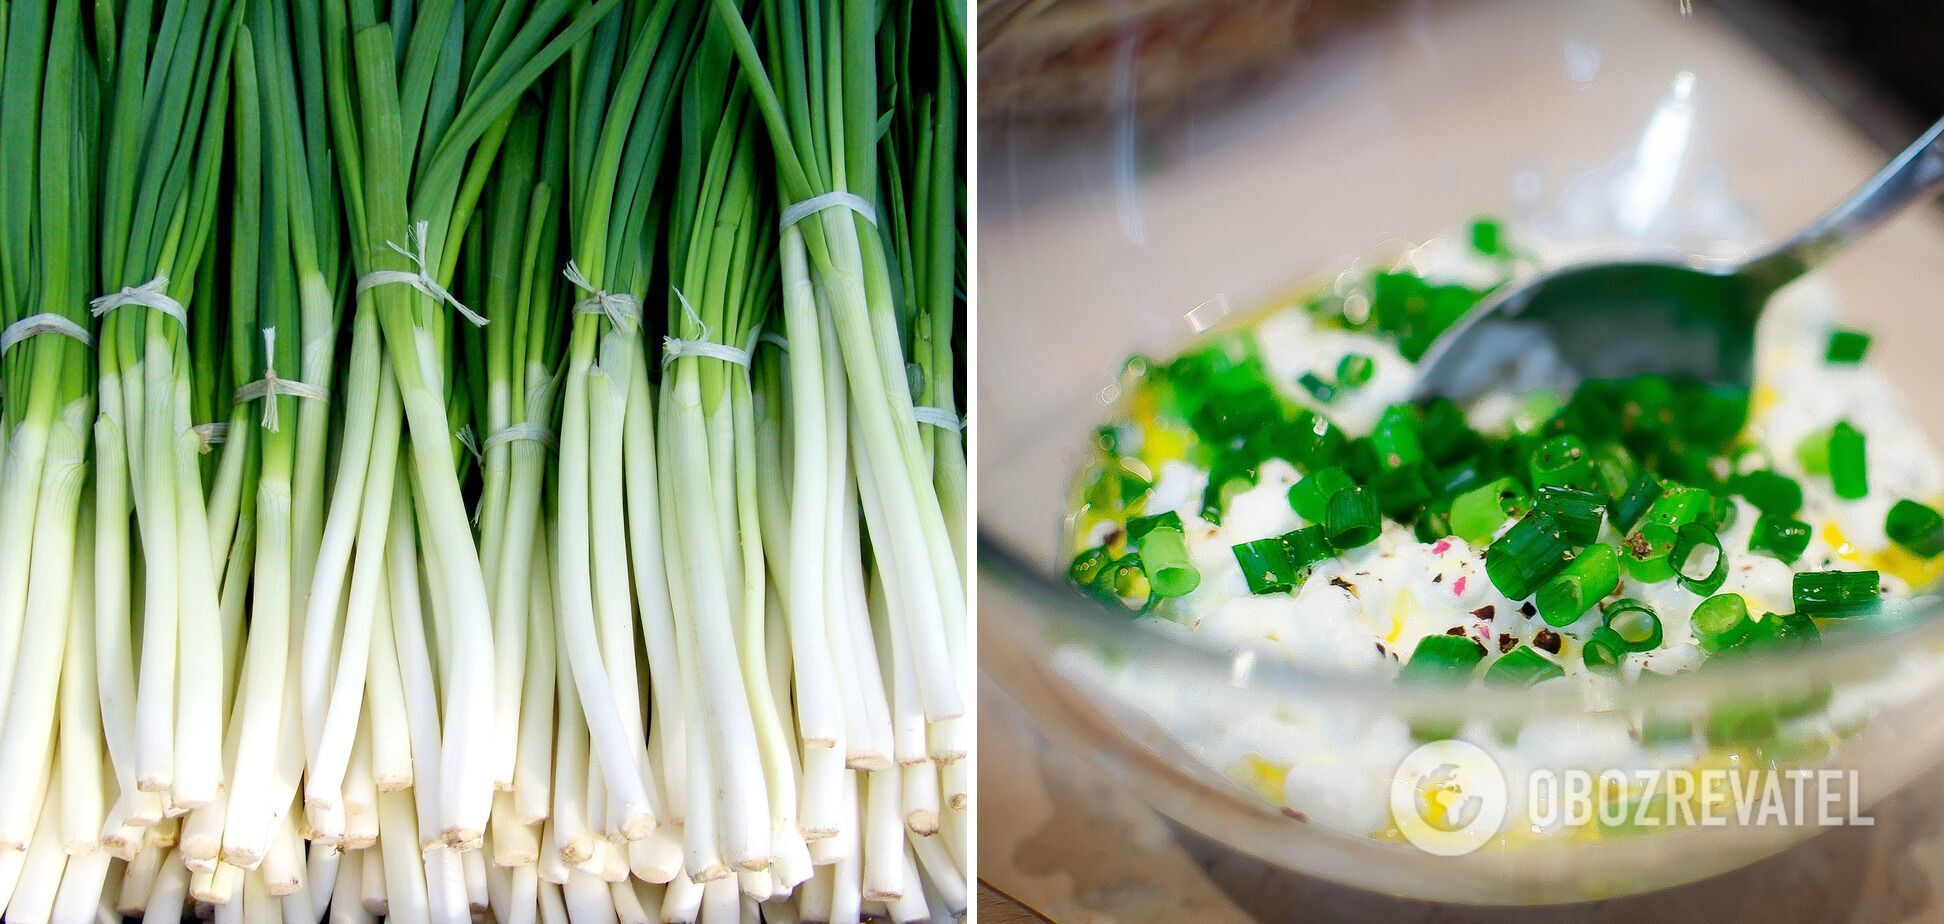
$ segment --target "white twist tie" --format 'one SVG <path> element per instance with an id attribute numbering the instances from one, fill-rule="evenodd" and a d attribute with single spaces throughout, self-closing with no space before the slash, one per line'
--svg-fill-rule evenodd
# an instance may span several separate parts
<path id="1" fill-rule="evenodd" d="M 671 287 L 681 304 L 688 318 L 701 328 L 700 338 L 690 340 L 668 336 L 663 337 L 664 353 L 662 362 L 666 365 L 683 356 L 712 358 L 747 369 L 750 365 L 751 353 L 750 349 L 741 349 L 708 340 L 709 330 L 680 289 Z M 759 332 L 752 330 L 752 338 Z"/>
<path id="2" fill-rule="evenodd" d="M 511 425 L 490 435 L 480 446 L 480 452 L 488 453 L 498 446 L 517 441 L 531 441 L 539 443 L 551 449 L 557 445 L 557 437 L 553 430 L 543 425 L 535 423 L 520 423 Z"/>
<path id="3" fill-rule="evenodd" d="M 769 343 L 785 351 L 789 350 L 789 344 L 786 338 L 779 334 L 768 331 L 762 331 L 757 339 L 758 342 Z"/>
<path id="4" fill-rule="evenodd" d="M 329 393 L 327 389 L 299 381 L 283 379 L 277 374 L 274 364 L 274 349 L 276 328 L 263 328 L 265 346 L 266 368 L 262 378 L 237 388 L 233 394 L 233 399 L 237 404 L 265 398 L 266 402 L 262 417 L 262 427 L 269 432 L 277 432 L 280 427 L 277 397 L 282 396 L 322 401 L 328 400 Z"/>
<path id="5" fill-rule="evenodd" d="M 214 446 L 226 442 L 229 429 L 228 423 L 207 423 L 193 426 L 190 431 L 195 434 L 199 441 L 198 454 L 209 454 Z"/>
<path id="6" fill-rule="evenodd" d="M 92 298 L 90 302 L 93 317 L 100 317 L 118 308 L 128 305 L 137 305 L 153 309 L 175 319 L 187 330 L 188 320 L 186 312 L 180 303 L 166 294 L 165 289 L 169 281 L 167 275 L 159 275 L 137 287 L 124 287 L 117 292 Z"/>
<path id="7" fill-rule="evenodd" d="M 929 406 L 917 406 L 913 408 L 915 420 L 920 424 L 927 425 L 954 432 L 963 431 L 964 422 L 959 416 L 941 408 Z"/>
<path id="8" fill-rule="evenodd" d="M 487 319 L 471 310 L 432 277 L 426 266 L 425 257 L 425 240 L 429 233 L 429 222 L 421 220 L 412 224 L 407 236 L 412 250 L 387 240 L 387 246 L 412 261 L 418 268 L 416 272 L 397 270 L 374 270 L 361 276 L 355 290 L 360 294 L 371 288 L 384 285 L 399 284 L 408 285 L 435 300 L 447 303 L 475 326 L 486 326 Z"/>
<path id="9" fill-rule="evenodd" d="M 832 208 L 846 208 L 857 213 L 873 226 L 879 224 L 874 205 L 867 199 L 846 191 L 833 191 L 793 203 L 783 210 L 779 223 L 780 228 L 787 229 L 813 214 Z"/>
<path id="10" fill-rule="evenodd" d="M 625 328 L 640 321 L 642 317 L 642 302 L 628 293 L 612 293 L 594 286 L 585 276 L 574 261 L 570 259 L 563 274 L 569 282 L 590 294 L 574 304 L 574 314 L 604 314 L 617 327 Z"/>
<path id="11" fill-rule="evenodd" d="M 92 338 L 88 330 L 66 317 L 52 313 L 40 313 L 21 318 L 0 332 L 0 355 L 4 353 L 15 345 L 31 337 L 45 333 L 50 333 L 71 338 L 86 346 L 92 346 Z"/>

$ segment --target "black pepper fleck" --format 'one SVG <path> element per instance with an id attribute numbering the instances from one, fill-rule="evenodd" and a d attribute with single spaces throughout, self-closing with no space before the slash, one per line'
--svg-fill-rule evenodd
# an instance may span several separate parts
<path id="1" fill-rule="evenodd" d="M 1541 629 L 1532 639 L 1533 646 L 1553 654 L 1558 654 L 1561 646 L 1561 641 L 1558 635 L 1548 629 Z"/>
<path id="2" fill-rule="evenodd" d="M 1482 620 L 1492 620 L 1495 616 L 1495 606 L 1491 604 L 1487 604 L 1471 611 L 1471 615 Z"/>
<path id="3" fill-rule="evenodd" d="M 1498 646 L 1500 653 L 1505 653 L 1510 651 L 1519 645 L 1519 639 L 1515 636 L 1508 634 L 1500 634 Z"/>
<path id="4" fill-rule="evenodd" d="M 1357 593 L 1355 586 L 1350 583 L 1339 576 L 1335 576 L 1330 579 L 1331 584 L 1347 591 L 1354 595 Z"/>
<path id="5" fill-rule="evenodd" d="M 1433 584 L 1442 583 L 1444 575 L 1441 573 L 1437 573 L 1439 574 L 1434 575 Z"/>
<path id="6" fill-rule="evenodd" d="M 1465 635 L 1464 627 L 1460 626 L 1453 626 L 1446 630 L 1445 635 L 1456 636 L 1461 637 Z"/>
<path id="7" fill-rule="evenodd" d="M 1532 602 L 1528 601 L 1520 604 L 1520 610 L 1522 614 L 1528 618 L 1536 614 L 1536 608 Z"/>

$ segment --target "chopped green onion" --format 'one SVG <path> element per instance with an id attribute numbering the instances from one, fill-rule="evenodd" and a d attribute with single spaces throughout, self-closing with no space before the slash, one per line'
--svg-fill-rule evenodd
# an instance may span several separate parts
<path id="1" fill-rule="evenodd" d="M 1420 640 L 1399 675 L 1400 681 L 1442 683 L 1461 682 L 1469 677 L 1476 666 L 1484 657 L 1484 649 L 1478 642 L 1468 637 L 1447 635 L 1430 635 Z"/>
<path id="2" fill-rule="evenodd" d="M 1462 409 L 1450 399 L 1439 397 L 1426 402 L 1420 409 L 1422 419 L 1421 441 L 1428 457 L 1441 465 L 1446 465 L 1470 452 L 1475 452 L 1482 442 L 1481 438 L 1469 425 Z"/>
<path id="3" fill-rule="evenodd" d="M 1818 640 L 1820 633 L 1811 617 L 1800 613 L 1780 614 L 1769 613 L 1759 620 L 1752 623 L 1745 645 L 1757 647 L 1781 645 L 1797 645 Z"/>
<path id="4" fill-rule="evenodd" d="M 1075 557 L 1069 567 L 1068 575 L 1070 580 L 1082 588 L 1090 586 L 1095 578 L 1102 573 L 1110 562 L 1110 557 L 1104 547 L 1095 547 L 1083 551 Z"/>
<path id="5" fill-rule="evenodd" d="M 1648 510 L 1662 495 L 1661 483 L 1652 473 L 1641 471 L 1635 475 L 1624 493 L 1619 496 L 1609 508 L 1610 517 L 1616 529 L 1624 533 L 1632 529 Z"/>
<path id="6" fill-rule="evenodd" d="M 1708 491 L 1671 482 L 1664 485 L 1662 496 L 1651 505 L 1645 518 L 1647 522 L 1667 527 L 1671 531 L 1676 531 L 1683 525 L 1711 517 L 1714 511 L 1714 497 Z"/>
<path id="7" fill-rule="evenodd" d="M 1617 636 L 1629 652 L 1649 651 L 1659 647 L 1664 639 L 1661 621 L 1653 609 L 1642 601 L 1632 598 L 1622 598 L 1606 605 L 1602 612 L 1603 627 Z"/>
<path id="8" fill-rule="evenodd" d="M 1802 506 L 1802 491 L 1800 485 L 1794 480 L 1771 470 L 1758 470 L 1734 476 L 1730 483 L 1730 488 L 1763 513 L 1772 515 L 1793 516 Z"/>
<path id="9" fill-rule="evenodd" d="M 1318 401 L 1325 404 L 1333 402 L 1337 395 L 1337 387 L 1312 372 L 1306 372 L 1299 377 L 1298 383 Z"/>
<path id="10" fill-rule="evenodd" d="M 1573 622 L 1599 601 L 1617 588 L 1619 579 L 1618 557 L 1613 547 L 1605 544 L 1595 544 L 1589 547 L 1559 574 L 1538 591 L 1535 600 L 1538 611 L 1548 625 L 1562 627 Z"/>
<path id="11" fill-rule="evenodd" d="M 1472 247 L 1477 253 L 1487 256 L 1502 256 L 1505 252 L 1501 225 L 1495 220 L 1481 218 L 1474 221 L 1471 226 L 1470 233 Z"/>
<path id="12" fill-rule="evenodd" d="M 1484 680 L 1486 684 L 1520 687 L 1528 687 L 1542 681 L 1564 676 L 1564 670 L 1558 663 L 1529 646 L 1523 645 L 1495 660 L 1485 671 Z"/>
<path id="13" fill-rule="evenodd" d="M 1358 388 L 1368 383 L 1374 375 L 1374 361 L 1367 355 L 1356 353 L 1345 354 L 1338 364 L 1336 374 L 1339 388 L 1346 390 Z"/>
<path id="14" fill-rule="evenodd" d="M 1734 593 L 1723 593 L 1708 598 L 1696 607 L 1691 618 L 1692 629 L 1702 648 L 1711 654 L 1738 646 L 1749 634 L 1751 623 L 1746 602 L 1741 595 Z"/>
<path id="15" fill-rule="evenodd" d="M 1832 331 L 1827 346 L 1826 361 L 1831 364 L 1855 364 L 1861 362 L 1872 342 L 1871 336 L 1864 332 L 1848 329 L 1839 328 Z"/>
<path id="16" fill-rule="evenodd" d="M 1524 517 L 1488 548 L 1486 558 L 1487 575 L 1499 591 L 1514 600 L 1526 599 L 1570 563 L 1579 551 L 1591 543 L 1597 534 L 1598 520 L 1593 519 L 1590 531 L 1582 521 L 1551 507 L 1540 506 Z"/>
<path id="17" fill-rule="evenodd" d="M 1201 574 L 1190 562 L 1183 532 L 1178 525 L 1173 527 L 1158 526 L 1146 530 L 1137 543 L 1145 573 L 1156 596 L 1165 598 L 1180 597 L 1192 592 L 1200 583 Z"/>
<path id="18" fill-rule="evenodd" d="M 1822 475 L 1830 473 L 1829 441 L 1832 431 L 1822 430 L 1806 435 L 1797 445 L 1796 452 L 1798 462 L 1806 473 L 1814 475 Z"/>
<path id="19" fill-rule="evenodd" d="M 1299 529 L 1276 537 L 1235 545 L 1232 549 L 1253 595 L 1287 592 L 1301 584 L 1308 569 L 1314 564 L 1331 556 L 1333 552 L 1324 538 L 1322 527 L 1311 526 Z"/>
<path id="20" fill-rule="evenodd" d="M 1669 557 L 1678 536 L 1676 531 L 1658 523 L 1643 522 L 1637 530 L 1623 542 L 1625 561 L 1630 577 L 1645 583 L 1656 583 L 1672 578 L 1675 574 Z"/>
<path id="21" fill-rule="evenodd" d="M 1529 505 L 1529 498 L 1525 489 L 1518 481 L 1508 477 L 1502 477 L 1485 485 L 1465 492 L 1452 501 L 1451 528 L 1453 533 L 1473 546 L 1488 542 L 1503 524 L 1512 517 L 1522 515 Z"/>
<path id="22" fill-rule="evenodd" d="M 1574 527 L 1590 543 L 1597 537 L 1601 518 L 1608 499 L 1599 493 L 1562 486 L 1543 486 L 1537 492 L 1535 506 L 1540 509 L 1547 509 Z"/>
<path id="23" fill-rule="evenodd" d="M 1785 516 L 1775 516 L 1764 514 L 1757 518 L 1750 536 L 1749 550 L 1769 555 L 1785 563 L 1791 563 L 1801 556 L 1811 539 L 1811 527 L 1805 522 Z"/>
<path id="24" fill-rule="evenodd" d="M 1387 407 L 1378 420 L 1370 436 L 1371 445 L 1376 454 L 1379 468 L 1386 471 L 1395 470 L 1418 465 L 1426 459 L 1419 435 L 1420 422 L 1415 408 L 1408 404 L 1399 403 Z"/>
<path id="25" fill-rule="evenodd" d="M 1885 527 L 1887 536 L 1899 546 L 1916 555 L 1928 558 L 1944 553 L 1944 516 L 1929 506 L 1905 499 L 1894 504 L 1886 515 Z"/>
<path id="26" fill-rule="evenodd" d="M 1362 546 L 1374 541 L 1382 532 L 1376 498 L 1359 485 L 1337 490 L 1332 497 L 1324 518 L 1324 530 L 1331 546 L 1339 550 L 1345 550 Z"/>
<path id="27" fill-rule="evenodd" d="M 1530 481 L 1537 488 L 1548 486 L 1563 486 L 1579 488 L 1593 487 L 1597 484 L 1592 460 L 1586 443 L 1577 436 L 1566 434 L 1549 439 L 1534 452 L 1530 462 Z"/>
<path id="28" fill-rule="evenodd" d="M 1615 675 L 1628 649 L 1626 642 L 1614 630 L 1603 625 L 1590 633 L 1582 648 L 1583 663 L 1590 672 Z"/>
<path id="29" fill-rule="evenodd" d="M 1840 498 L 1851 500 L 1860 499 L 1868 494 L 1868 486 L 1866 459 L 1866 441 L 1863 434 L 1846 421 L 1840 421 L 1832 429 L 1828 442 L 1828 465 L 1834 493 Z"/>
<path id="30" fill-rule="evenodd" d="M 1677 579 L 1683 587 L 1700 596 L 1712 595 L 1725 583 L 1728 570 L 1727 556 L 1715 531 L 1700 523 L 1689 523 L 1680 527 L 1675 543 L 1669 555 Z M 1714 560 L 1707 574 L 1700 577 L 1692 576 L 1688 569 L 1696 552 L 1704 546 L 1714 549 Z"/>
<path id="31" fill-rule="evenodd" d="M 1179 516 L 1175 511 L 1166 511 L 1159 514 L 1131 518 L 1125 523 L 1126 539 L 1131 544 L 1139 543 L 1152 529 L 1167 529 L 1180 533 L 1184 528 Z"/>
<path id="32" fill-rule="evenodd" d="M 1324 519 L 1330 500 L 1338 491 L 1354 486 L 1354 480 L 1340 468 L 1330 467 L 1314 471 L 1291 487 L 1288 493 L 1289 504 L 1303 520 L 1312 523 L 1319 523 Z"/>
<path id="33" fill-rule="evenodd" d="M 1877 608 L 1881 591 L 1879 572 L 1872 570 L 1860 571 L 1825 571 L 1796 573 L 1793 579 L 1792 596 L 1798 613 L 1808 616 L 1827 618 L 1846 617 L 1871 613 Z"/>

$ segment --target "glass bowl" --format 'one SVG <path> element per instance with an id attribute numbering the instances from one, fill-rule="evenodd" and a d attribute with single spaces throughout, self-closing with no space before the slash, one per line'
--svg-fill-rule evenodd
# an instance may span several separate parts
<path id="1" fill-rule="evenodd" d="M 1723 736 L 1739 760 L 1782 769 L 1843 771 L 1863 814 L 1940 763 L 1944 731 L 1929 710 L 1944 683 L 1944 629 L 1932 597 L 1893 630 L 1851 633 L 1810 649 L 1632 686 L 1598 703 L 1570 693 L 1408 689 L 1215 649 L 1095 607 L 1063 584 L 1068 494 L 1130 354 L 1171 356 L 1207 327 L 1374 254 L 1387 260 L 1480 214 L 1495 214 L 1592 251 L 1738 253 L 1810 219 L 1877 169 L 1886 155 L 1722 21 L 1681 3 L 1415 4 L 1337 16 L 1326 3 L 1217 3 L 1228 21 L 1198 31 L 1178 4 L 1005 4 L 1007 17 L 982 19 L 982 87 L 1000 88 L 980 110 L 978 383 L 981 664 L 1047 739 L 1094 757 L 1156 809 L 1207 838 L 1289 870 L 1376 892 L 1434 901 L 1523 905 L 1605 899 L 1676 885 L 1742 867 L 1816 834 L 1816 824 L 1689 825 L 1570 838 L 1498 839 L 1462 856 L 1437 856 L 1395 837 L 1359 834 L 1291 814 L 1208 759 L 1227 724 L 1248 716 L 1294 714 L 1357 727 L 1550 724 L 1567 743 L 1670 721 L 1713 723 L 1755 702 L 1798 701 L 1818 691 L 1880 690 L 1857 715 L 1753 743 Z M 1931 307 L 1944 284 L 1944 223 L 1925 209 L 1896 223 L 1804 284 L 1834 287 L 1848 322 L 1877 333 L 1873 359 L 1907 396 L 1935 395 L 1935 358 L 1944 342 Z M 1944 429 L 1944 403 L 1925 402 L 1910 411 L 1934 445 Z M 1222 35 L 1250 34 L 1231 19 L 1252 14 L 1266 26 L 1227 61 Z M 1260 48 L 1271 29 L 1286 38 L 1280 59 Z M 1567 749 L 1560 761 L 1598 766 L 1597 755 Z M 1343 787 L 1388 785 L 1363 775 Z"/>

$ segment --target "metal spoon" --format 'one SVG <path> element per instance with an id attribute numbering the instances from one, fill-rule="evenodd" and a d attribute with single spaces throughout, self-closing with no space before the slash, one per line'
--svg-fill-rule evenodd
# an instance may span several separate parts
<path id="1" fill-rule="evenodd" d="M 1749 385 L 1756 320 L 1773 293 L 1911 205 L 1944 188 L 1944 121 L 1939 122 L 1838 206 L 1766 254 L 1738 263 L 1697 259 L 1685 262 L 1600 262 L 1568 266 L 1493 294 L 1437 339 L 1423 357 L 1414 397 L 1443 396 L 1463 400 L 1494 386 L 1503 387 L 1529 359 L 1551 349 L 1562 362 L 1547 371 L 1545 386 L 1568 390 L 1582 380 L 1655 372 L 1691 376 L 1710 383 Z"/>

